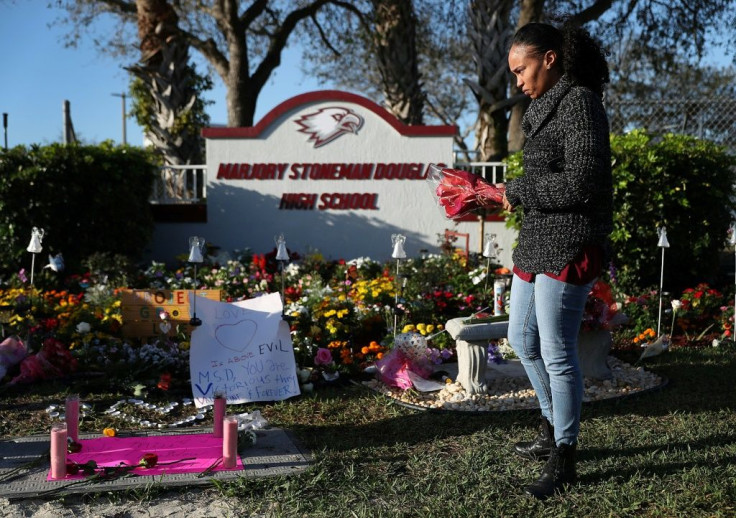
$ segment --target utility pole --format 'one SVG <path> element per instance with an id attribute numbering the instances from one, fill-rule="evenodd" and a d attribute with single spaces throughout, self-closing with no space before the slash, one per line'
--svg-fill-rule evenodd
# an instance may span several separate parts
<path id="1" fill-rule="evenodd" d="M 70 109 L 70 101 L 64 99 L 63 104 L 63 144 L 69 144 L 77 142 L 76 136 L 71 118 Z"/>
<path id="2" fill-rule="evenodd" d="M 114 96 L 121 97 L 122 103 L 122 144 L 125 145 L 127 144 L 126 125 L 126 93 L 122 92 L 124 93 L 119 93 L 121 94 L 116 93 L 110 94 Z"/>
<path id="3" fill-rule="evenodd" d="M 4 148 L 6 152 L 8 149 L 8 138 L 7 134 L 8 118 L 8 113 L 2 113 L 3 117 L 4 139 Z"/>

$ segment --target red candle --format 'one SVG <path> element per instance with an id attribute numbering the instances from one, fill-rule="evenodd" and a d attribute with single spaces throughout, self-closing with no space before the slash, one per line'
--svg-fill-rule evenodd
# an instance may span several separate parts
<path id="1" fill-rule="evenodd" d="M 78 442 L 79 416 L 79 396 L 75 394 L 67 396 L 65 406 L 65 420 L 67 424 L 67 431 L 68 437 L 72 439 L 74 442 Z"/>
<path id="2" fill-rule="evenodd" d="M 223 420 L 225 416 L 226 400 L 226 395 L 221 392 L 216 392 L 214 398 L 214 406 L 213 429 L 213 436 L 217 438 L 223 437 Z"/>
<path id="3" fill-rule="evenodd" d="M 66 423 L 62 422 L 52 423 L 50 442 L 50 453 L 51 475 L 51 479 L 64 479 L 66 475 L 67 441 L 67 428 Z"/>
<path id="4" fill-rule="evenodd" d="M 237 463 L 237 454 L 238 422 L 236 416 L 229 416 L 224 419 L 223 424 L 223 468 L 234 468 Z"/>

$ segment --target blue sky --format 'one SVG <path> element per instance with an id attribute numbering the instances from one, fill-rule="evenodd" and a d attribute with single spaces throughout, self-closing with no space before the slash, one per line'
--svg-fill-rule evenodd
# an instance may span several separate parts
<path id="1" fill-rule="evenodd" d="M 122 142 L 123 125 L 121 97 L 112 95 L 127 92 L 129 77 L 121 63 L 94 50 L 89 40 L 83 40 L 78 48 L 64 48 L 60 42 L 63 28 L 47 26 L 62 12 L 58 9 L 47 9 L 48 0 L 0 0 L 0 104 L 0 113 L 8 113 L 7 141 L 9 147 L 36 143 L 45 144 L 61 141 L 63 128 L 63 101 L 69 100 L 72 119 L 76 135 L 85 143 L 95 143 L 110 139 L 117 143 Z M 296 50 L 287 50 L 280 65 L 259 98 L 256 121 L 277 105 L 297 94 L 327 88 L 304 76 L 299 67 L 300 53 Z M 215 76 L 215 88 L 208 93 L 208 98 L 215 102 L 207 108 L 213 124 L 225 124 L 227 120 L 224 86 Z M 131 117 L 126 120 L 127 143 L 142 146 L 143 138 L 142 131 Z M 0 137 L 0 147 L 4 144 L 4 133 Z"/>

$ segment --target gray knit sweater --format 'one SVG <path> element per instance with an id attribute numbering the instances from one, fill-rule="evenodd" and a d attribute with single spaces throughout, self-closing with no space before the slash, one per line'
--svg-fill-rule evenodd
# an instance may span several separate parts
<path id="1" fill-rule="evenodd" d="M 572 85 L 567 76 L 563 75 L 556 85 L 539 98 L 532 101 L 523 119 L 522 128 L 526 138 L 523 154 L 524 175 L 506 184 L 506 197 L 514 207 L 523 206 L 523 223 L 513 257 L 514 264 L 527 273 L 558 273 L 588 244 L 599 244 L 605 248 L 612 228 L 612 191 L 611 158 L 608 120 L 600 98 L 588 88 Z"/>

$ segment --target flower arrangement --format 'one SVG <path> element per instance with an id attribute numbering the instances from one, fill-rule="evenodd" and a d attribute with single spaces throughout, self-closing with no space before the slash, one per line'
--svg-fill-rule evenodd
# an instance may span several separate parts
<path id="1" fill-rule="evenodd" d="M 451 318 L 474 314 L 488 306 L 484 278 L 486 260 L 478 255 L 460 256 L 452 250 L 445 254 L 426 254 L 402 261 L 401 279 L 396 279 L 392 265 L 363 257 L 348 261 L 328 260 L 316 252 L 288 263 L 282 271 L 286 280 L 284 313 L 290 318 L 291 337 L 299 370 L 309 369 L 310 380 L 324 372 L 338 372 L 348 375 L 358 374 L 387 356 L 393 349 L 395 314 L 399 333 L 415 333 L 427 340 L 427 356 L 430 363 L 445 362 L 454 358 L 454 342 L 442 326 Z M 123 319 L 117 287 L 109 285 L 105 276 L 88 272 L 59 279 L 59 288 L 38 292 L 17 276 L 8 281 L 16 284 L 0 286 L 0 305 L 11 308 L 4 327 L 5 334 L 21 336 L 30 356 L 43 361 L 48 353 L 53 367 L 44 372 L 26 367 L 24 380 L 63 376 L 76 372 L 103 372 L 111 378 L 144 383 L 155 390 L 168 390 L 177 383 L 188 383 L 189 337 L 184 333 L 163 333 L 143 344 L 123 337 L 121 330 Z M 197 288 L 221 288 L 225 300 L 235 301 L 281 290 L 281 276 L 272 253 L 257 254 L 247 251 L 207 258 L 197 277 Z M 648 338 L 648 330 L 656 328 L 659 293 L 648 289 L 639 295 L 619 298 L 624 304 L 617 304 L 608 283 L 596 282 L 587 300 L 582 330 L 622 328 L 629 346 L 632 334 L 641 341 Z M 718 291 L 703 284 L 682 293 L 680 308 L 673 308 L 670 334 L 701 332 L 710 325 L 724 337 L 733 336 L 733 308 Z M 175 269 L 154 261 L 137 275 L 128 275 L 129 288 L 150 289 L 191 289 L 195 283 L 192 266 L 184 261 Z M 19 363 L 6 369 L 5 382 L 21 374 Z M 172 325 L 163 314 L 159 326 Z"/>
<path id="2" fill-rule="evenodd" d="M 613 330 L 625 322 L 627 318 L 620 310 L 619 304 L 615 300 L 610 285 L 600 279 L 593 286 L 587 298 L 581 328 L 583 331 L 606 330 Z"/>
<path id="3" fill-rule="evenodd" d="M 708 284 L 702 283 L 693 288 L 688 288 L 684 290 L 680 298 L 682 314 L 678 321 L 678 325 L 683 333 L 701 338 L 706 333 L 714 328 L 724 302 L 723 294 L 719 291 L 710 287 Z"/>
<path id="4" fill-rule="evenodd" d="M 733 304 L 721 306 L 720 311 L 721 311 L 719 319 L 721 331 L 721 336 L 723 340 L 729 339 L 733 339 L 734 334 L 734 308 Z"/>

